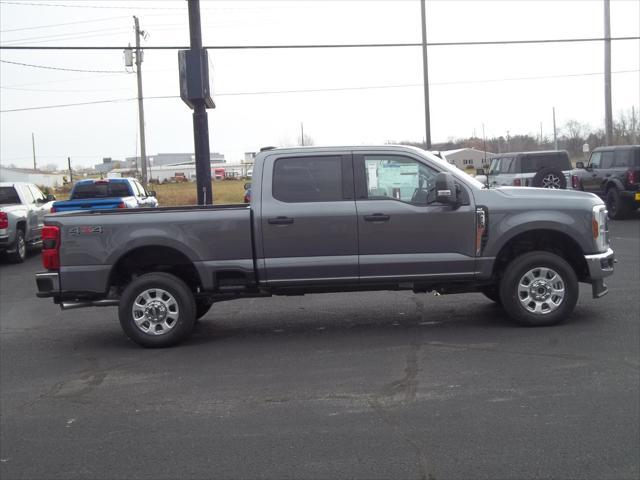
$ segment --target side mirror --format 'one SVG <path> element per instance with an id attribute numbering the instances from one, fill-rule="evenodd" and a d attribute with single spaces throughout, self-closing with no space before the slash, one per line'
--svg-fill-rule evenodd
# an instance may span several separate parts
<path id="1" fill-rule="evenodd" d="M 249 182 L 250 183 L 245 183 L 244 185 L 244 189 L 247 190 L 251 188 L 251 183 Z"/>
<path id="2" fill-rule="evenodd" d="M 484 168 L 479 168 L 477 169 L 476 170 L 476 175 L 480 175 L 482 176 L 486 175 Z"/>
<path id="3" fill-rule="evenodd" d="M 447 172 L 439 172 L 436 177 L 436 201 L 454 206 L 458 205 L 458 196 L 454 178 L 452 174 Z"/>
<path id="4" fill-rule="evenodd" d="M 155 190 L 150 190 L 146 193 L 148 193 L 148 196 L 152 197 L 156 197 L 157 195 Z"/>
<path id="5" fill-rule="evenodd" d="M 584 169 L 585 167 L 583 162 L 582 161 L 578 161 L 576 164 L 576 168 L 580 169 Z"/>
<path id="6" fill-rule="evenodd" d="M 47 194 L 46 197 L 46 202 L 48 202 L 55 201 L 56 199 L 55 195 L 51 194 Z"/>

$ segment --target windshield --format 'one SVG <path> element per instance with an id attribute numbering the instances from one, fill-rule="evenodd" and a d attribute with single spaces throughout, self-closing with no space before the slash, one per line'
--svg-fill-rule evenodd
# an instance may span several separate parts
<path id="1" fill-rule="evenodd" d="M 77 184 L 70 199 L 102 198 L 117 197 L 125 197 L 130 195 L 128 184 L 124 183 L 119 183 L 93 182 L 91 183 Z"/>
<path id="2" fill-rule="evenodd" d="M 17 204 L 21 203 L 17 192 L 13 186 L 8 187 L 0 187 L 0 204 Z"/>

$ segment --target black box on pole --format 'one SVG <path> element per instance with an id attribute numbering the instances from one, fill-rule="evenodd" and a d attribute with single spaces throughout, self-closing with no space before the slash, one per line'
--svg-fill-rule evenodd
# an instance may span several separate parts
<path id="1" fill-rule="evenodd" d="M 178 51 L 180 86 L 180 95 L 182 100 L 193 110 L 197 103 L 204 102 L 206 108 L 215 108 L 215 104 L 211 96 L 209 82 L 208 54 L 204 48 L 197 50 L 182 50 Z"/>

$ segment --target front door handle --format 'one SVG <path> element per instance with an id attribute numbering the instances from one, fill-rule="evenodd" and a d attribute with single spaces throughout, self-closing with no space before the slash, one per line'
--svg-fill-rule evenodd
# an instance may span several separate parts
<path id="1" fill-rule="evenodd" d="M 385 214 L 380 213 L 376 213 L 371 215 L 366 215 L 364 216 L 364 220 L 370 222 L 385 222 L 390 220 L 390 216 Z"/>
<path id="2" fill-rule="evenodd" d="M 283 216 L 279 216 L 277 217 L 268 219 L 268 223 L 274 225 L 285 225 L 292 224 L 294 223 L 294 219 L 289 217 Z"/>

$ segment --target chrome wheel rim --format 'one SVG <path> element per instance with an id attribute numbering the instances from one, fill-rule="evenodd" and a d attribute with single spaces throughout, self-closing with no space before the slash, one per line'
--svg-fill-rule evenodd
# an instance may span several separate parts
<path id="1" fill-rule="evenodd" d="M 18 254 L 20 258 L 25 258 L 26 256 L 26 244 L 24 239 L 21 235 L 18 238 L 17 248 Z"/>
<path id="2" fill-rule="evenodd" d="M 135 324 L 138 329 L 147 334 L 156 336 L 165 334 L 172 330 L 178 322 L 179 314 L 179 309 L 178 304 L 173 295 L 165 290 L 157 288 L 152 288 L 142 291 L 136 298 L 132 307 L 132 316 Z"/>
<path id="3" fill-rule="evenodd" d="M 549 268 L 542 267 L 538 267 L 530 270 L 523 275 L 518 284 L 518 296 L 521 306 L 527 311 L 534 314 L 545 315 L 553 312 L 559 308 L 563 301 L 565 296 L 565 283 L 561 276 L 555 271 Z"/>
<path id="4" fill-rule="evenodd" d="M 559 177 L 554 174 L 550 174 L 543 178 L 542 183 L 543 188 L 556 189 L 561 189 L 561 182 Z"/>

